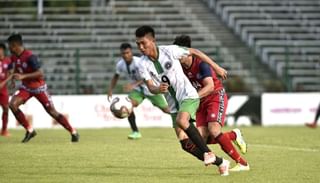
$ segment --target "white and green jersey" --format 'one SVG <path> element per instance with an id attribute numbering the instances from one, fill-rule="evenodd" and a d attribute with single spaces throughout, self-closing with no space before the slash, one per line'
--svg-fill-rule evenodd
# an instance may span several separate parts
<path id="1" fill-rule="evenodd" d="M 130 65 L 127 64 L 123 58 L 118 61 L 116 67 L 116 74 L 117 74 L 124 77 L 131 83 L 141 80 L 142 80 L 142 77 L 140 76 L 139 67 L 140 58 L 135 56 L 133 56 L 133 59 Z M 146 85 L 144 83 L 133 89 L 142 92 L 144 95 L 153 96 L 153 94 L 149 92 L 149 91 Z"/>
<path id="2" fill-rule="evenodd" d="M 168 46 L 161 46 L 157 47 L 158 51 L 158 56 L 157 60 L 153 61 L 147 56 L 142 56 L 140 62 L 140 68 L 141 76 L 146 80 L 152 80 L 156 86 L 159 86 L 161 82 L 166 82 L 170 85 L 169 92 L 164 95 L 169 105 L 171 113 L 177 112 L 182 101 L 186 99 L 195 99 L 199 98 L 198 94 L 196 90 L 192 85 L 189 80 L 185 75 L 179 60 L 182 56 L 186 56 L 190 54 L 188 49 L 174 45 L 170 45 Z"/>

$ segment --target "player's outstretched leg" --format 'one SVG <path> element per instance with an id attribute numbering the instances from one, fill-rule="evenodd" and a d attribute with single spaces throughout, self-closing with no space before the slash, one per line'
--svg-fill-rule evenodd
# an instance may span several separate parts
<path id="1" fill-rule="evenodd" d="M 71 136 L 71 142 L 78 142 L 80 137 L 78 133 L 75 128 L 72 127 L 68 121 L 65 116 L 58 112 L 56 110 L 53 106 L 49 106 L 51 107 L 46 107 L 46 110 L 51 117 L 52 117 L 61 125 L 68 131 L 70 132 Z"/>
<path id="2" fill-rule="evenodd" d="M 37 133 L 36 132 L 28 122 L 25 116 L 21 110 L 19 109 L 18 109 L 14 112 L 13 113 L 17 120 L 26 130 L 25 136 L 23 140 L 22 139 L 22 143 L 26 143 L 31 140 L 31 139 L 37 135 Z"/>
<path id="3" fill-rule="evenodd" d="M 210 135 L 212 135 L 214 136 L 216 141 L 218 142 L 221 147 L 221 149 L 233 159 L 237 164 L 234 168 L 230 169 L 230 171 L 241 171 L 250 170 L 249 165 L 246 160 L 242 158 L 233 145 L 230 138 L 229 137 L 229 136 L 226 132 L 225 134 L 221 132 L 221 125 L 217 122 L 210 122 L 209 125 L 209 129 Z"/>
<path id="4" fill-rule="evenodd" d="M 26 118 L 22 111 L 19 108 L 20 105 L 24 103 L 23 99 L 18 96 L 14 96 L 11 100 L 9 106 L 15 117 L 18 122 L 26 129 L 26 133 L 24 138 L 22 141 L 22 143 L 26 143 L 31 139 L 37 135 L 36 131 L 33 128 L 29 123 Z"/>
<path id="5" fill-rule="evenodd" d="M 188 137 L 183 131 L 182 129 L 178 128 L 174 129 L 176 130 L 177 135 L 180 140 L 180 143 L 183 150 L 189 153 L 194 156 L 198 159 L 202 161 L 206 160 L 205 159 L 204 152 L 199 149 Z M 213 165 L 217 165 L 219 169 L 219 172 L 221 176 L 225 176 L 229 175 L 229 170 L 230 162 L 227 160 L 217 157 L 215 158 L 219 160 L 212 163 Z M 223 159 L 221 163 L 219 159 Z"/>
<path id="6" fill-rule="evenodd" d="M 193 147 L 197 147 L 202 154 L 204 163 L 206 166 L 212 164 L 216 165 L 219 169 L 220 173 L 221 176 L 225 176 L 229 175 L 229 162 L 213 154 L 204 141 L 196 127 L 192 124 L 189 123 L 189 114 L 186 112 L 179 112 L 176 119 L 177 123 L 181 129 L 185 132 L 190 139 L 189 144 L 190 146 L 190 142 L 192 142 L 196 145 Z M 181 147 L 185 150 L 193 155 L 194 151 L 189 152 L 188 149 L 191 149 L 187 147 Z M 199 160 L 198 155 L 196 156 Z"/>
<path id="7" fill-rule="evenodd" d="M 236 128 L 231 131 L 227 132 L 224 132 L 224 135 L 228 135 L 230 140 L 235 143 L 241 152 L 242 154 L 246 154 L 247 150 L 247 144 L 244 139 L 240 130 Z M 207 144 L 216 144 L 218 143 L 216 139 L 212 136 L 209 136 L 207 142 Z"/>
<path id="8" fill-rule="evenodd" d="M 132 133 L 128 135 L 128 139 L 137 140 L 135 139 L 140 139 L 142 137 L 141 133 L 140 133 L 138 128 L 136 124 L 136 118 L 134 112 L 132 112 L 128 118 L 129 123 L 132 130 Z"/>
<path id="9" fill-rule="evenodd" d="M 6 137 L 10 136 L 10 135 L 7 128 L 8 120 L 8 105 L 2 105 L 2 128 L 0 134 L 1 136 L 5 136 Z"/>

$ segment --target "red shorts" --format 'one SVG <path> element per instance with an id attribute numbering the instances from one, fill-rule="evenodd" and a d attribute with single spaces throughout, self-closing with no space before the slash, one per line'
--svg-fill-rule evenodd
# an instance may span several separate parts
<path id="1" fill-rule="evenodd" d="M 9 102 L 9 98 L 8 91 L 6 90 L 4 90 L 0 92 L 0 105 L 4 106 L 8 106 Z"/>
<path id="2" fill-rule="evenodd" d="M 23 89 L 19 89 L 15 94 L 14 96 L 16 96 L 20 98 L 24 101 L 24 103 L 30 99 L 31 97 L 35 97 L 43 106 L 44 108 L 48 108 L 53 106 L 53 101 L 52 103 L 51 97 L 48 92 L 49 91 L 45 91 L 37 93 L 32 93 Z"/>
<path id="3" fill-rule="evenodd" d="M 197 127 L 202 126 L 208 126 L 209 121 L 210 122 L 217 122 L 221 124 L 221 126 L 224 126 L 226 110 L 227 109 L 228 99 L 224 89 L 218 91 L 210 96 L 210 98 L 206 98 L 205 100 L 200 102 L 200 105 L 196 114 L 196 123 Z"/>

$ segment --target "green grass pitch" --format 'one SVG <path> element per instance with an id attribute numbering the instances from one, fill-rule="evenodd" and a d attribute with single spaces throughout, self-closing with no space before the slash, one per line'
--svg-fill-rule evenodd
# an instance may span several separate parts
<path id="1" fill-rule="evenodd" d="M 181 150 L 173 130 L 168 128 L 151 128 L 141 129 L 144 138 L 136 141 L 126 139 L 129 129 L 79 129 L 81 137 L 79 144 L 71 144 L 69 134 L 63 130 L 38 130 L 38 135 L 27 144 L 21 144 L 20 142 L 24 135 L 24 130 L 11 130 L 11 138 L 0 137 L 0 183 L 32 183 L 39 182 L 76 183 L 83 182 L 88 183 L 107 182 L 152 183 L 159 182 L 174 183 L 217 182 L 221 183 L 228 182 L 233 183 L 248 182 L 257 183 L 270 182 L 274 183 L 285 182 L 291 183 L 296 182 L 320 182 L 320 129 L 310 129 L 302 127 L 272 127 L 268 128 L 256 127 L 241 128 L 245 138 L 249 145 L 248 153 L 244 156 L 250 163 L 251 171 L 245 172 L 232 173 L 227 177 L 220 177 L 215 166 L 205 167 L 203 163 Z M 218 145 L 209 146 L 219 155 L 229 158 L 221 151 Z"/>

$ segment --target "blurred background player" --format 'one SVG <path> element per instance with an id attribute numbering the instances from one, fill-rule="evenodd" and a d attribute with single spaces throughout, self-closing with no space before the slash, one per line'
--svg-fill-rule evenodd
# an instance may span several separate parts
<path id="1" fill-rule="evenodd" d="M 151 103 L 163 111 L 169 113 L 168 105 L 164 98 L 162 94 L 153 95 L 155 94 L 150 93 L 148 89 L 141 78 L 138 71 L 139 67 L 139 57 L 133 56 L 132 50 L 132 46 L 128 43 L 124 43 L 120 45 L 121 58 L 117 63 L 116 68 L 116 72 L 113 77 L 109 86 L 108 93 L 108 99 L 110 103 L 112 96 L 112 92 L 117 83 L 119 76 L 125 76 L 130 83 L 124 85 L 123 90 L 126 92 L 130 92 L 129 97 L 131 100 L 134 107 L 137 107 L 145 98 L 149 99 Z M 128 118 L 129 123 L 132 130 L 132 133 L 128 135 L 128 139 L 138 139 L 142 137 L 141 133 L 140 133 L 136 124 L 136 119 L 135 115 L 133 111 Z"/>
<path id="2" fill-rule="evenodd" d="M 9 96 L 7 87 L 6 82 L 4 84 L 0 86 L 0 104 L 2 108 L 2 128 L 0 134 L 2 136 L 8 136 L 10 135 L 7 129 L 8 120 L 9 100 Z M 1 43 L 0 44 L 0 82 L 2 82 L 10 79 L 8 70 L 8 66 L 10 65 L 10 58 L 5 56 L 6 52 L 6 48 L 5 44 Z"/>
<path id="3" fill-rule="evenodd" d="M 243 139 L 239 128 L 229 132 L 223 133 L 221 127 L 224 126 L 225 113 L 227 108 L 228 100 L 227 96 L 221 81 L 217 77 L 214 71 L 209 65 L 198 58 L 191 56 L 181 58 L 180 61 L 185 74 L 196 89 L 200 98 L 200 105 L 196 114 L 196 120 L 197 128 L 206 142 L 209 136 L 213 137 L 214 143 L 219 143 L 223 151 L 231 157 L 237 164 L 234 168 L 230 169 L 230 171 L 239 171 L 250 170 L 249 165 L 244 158 L 242 158 L 233 145 L 231 141 L 236 143 L 243 153 L 246 153 L 247 149 L 247 145 Z M 174 44 L 180 46 L 191 48 L 191 40 L 190 36 L 182 35 L 175 38 Z"/>
<path id="4" fill-rule="evenodd" d="M 71 133 L 71 142 L 79 142 L 79 135 L 76 130 L 76 129 L 71 126 L 67 119 L 63 115 L 56 111 L 49 94 L 47 88 L 44 78 L 44 73 L 40 69 L 40 63 L 37 56 L 33 54 L 31 50 L 25 49 L 23 45 L 22 36 L 19 34 L 12 34 L 8 39 L 9 49 L 12 54 L 11 59 L 12 63 L 11 66 L 13 70 L 13 80 L 17 80 L 22 81 L 18 91 L 14 95 L 11 100 L 9 106 L 17 120 L 26 130 L 25 138 L 22 141 L 22 143 L 26 143 L 37 134 L 31 125 L 30 125 L 22 111 L 18 107 L 23 104 L 31 98 L 34 97 L 41 103 L 48 114 L 52 117 L 67 130 Z"/>
<path id="5" fill-rule="evenodd" d="M 217 166 L 221 175 L 226 177 L 229 173 L 229 166 L 230 162 L 219 157 L 212 153 L 211 151 L 204 141 L 199 132 L 188 120 L 195 118 L 195 114 L 199 105 L 199 97 L 196 90 L 193 87 L 188 79 L 184 74 L 181 66 L 179 60 L 182 56 L 187 56 L 191 54 L 199 57 L 208 62 L 223 75 L 226 71 L 213 62 L 212 60 L 201 52 L 197 50 L 189 48 L 189 49 L 182 48 L 175 45 L 165 46 L 157 46 L 153 28 L 149 26 L 142 26 L 136 29 L 136 42 L 139 49 L 143 55 L 140 60 L 141 69 L 139 70 L 150 92 L 157 94 L 163 93 L 169 105 L 171 114 L 173 119 L 173 125 L 175 128 L 177 136 L 182 143 L 184 139 L 190 138 L 189 145 L 198 150 L 194 155 L 199 159 L 203 161 L 205 165 L 213 164 Z M 182 144 L 182 149 L 185 148 L 185 144 Z"/>
<path id="6" fill-rule="evenodd" d="M 320 103 L 319 103 L 315 117 L 314 121 L 312 122 L 314 123 L 306 123 L 306 126 L 312 128 L 316 128 L 317 126 L 317 122 L 320 116 Z"/>

